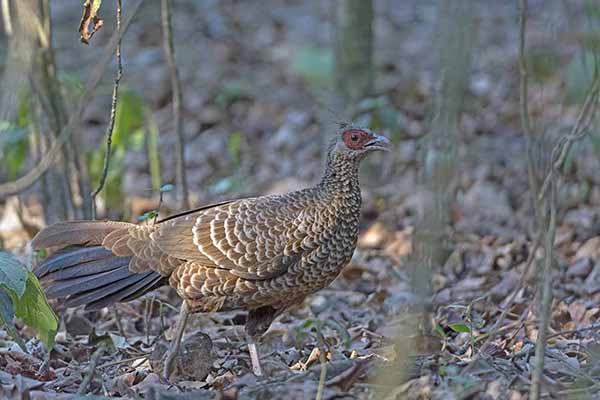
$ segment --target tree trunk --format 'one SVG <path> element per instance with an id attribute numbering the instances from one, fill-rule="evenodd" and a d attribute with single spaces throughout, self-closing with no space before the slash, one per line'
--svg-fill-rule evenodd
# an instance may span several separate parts
<path id="1" fill-rule="evenodd" d="M 357 103 L 373 90 L 374 73 L 373 68 L 373 23 L 374 13 L 372 0 L 339 0 L 334 2 L 335 7 L 334 80 L 337 112 L 345 118 L 351 118 Z"/>

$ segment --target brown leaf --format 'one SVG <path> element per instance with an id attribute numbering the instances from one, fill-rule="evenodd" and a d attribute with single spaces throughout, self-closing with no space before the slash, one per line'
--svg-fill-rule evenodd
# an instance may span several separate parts
<path id="1" fill-rule="evenodd" d="M 401 261 L 403 257 L 405 257 L 411 254 L 413 249 L 412 246 L 412 241 L 413 227 L 409 227 L 401 231 L 394 232 L 393 239 L 384 247 L 384 252 L 396 260 Z"/>
<path id="2" fill-rule="evenodd" d="M 80 39 L 82 43 L 88 44 L 94 33 L 96 33 L 103 25 L 103 20 L 98 17 L 97 13 L 100 7 L 102 0 L 86 0 L 83 5 L 83 12 L 79 27 Z M 90 24 L 92 25 L 90 31 Z"/>
<path id="3" fill-rule="evenodd" d="M 381 247 L 382 244 L 387 237 L 391 234 L 387 229 L 384 224 L 380 222 L 376 222 L 369 227 L 366 232 L 359 237 L 358 244 L 360 247 L 373 248 Z"/>
<path id="4" fill-rule="evenodd" d="M 581 301 L 575 301 L 568 306 L 568 311 L 573 321 L 578 327 L 581 322 L 584 316 L 587 309 L 586 305 Z"/>
<path id="5" fill-rule="evenodd" d="M 600 258 L 600 236 L 598 236 L 590 239 L 585 242 L 577 251 L 575 257 L 575 261 L 581 258 L 588 257 L 594 259 Z"/>

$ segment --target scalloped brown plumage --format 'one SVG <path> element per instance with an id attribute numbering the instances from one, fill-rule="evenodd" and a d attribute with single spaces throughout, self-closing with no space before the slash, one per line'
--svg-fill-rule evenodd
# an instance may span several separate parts
<path id="1" fill-rule="evenodd" d="M 356 246 L 361 200 L 358 178 L 358 164 L 369 151 L 387 148 L 388 140 L 364 128 L 344 127 L 331 146 L 325 172 L 319 184 L 314 187 L 282 195 L 274 195 L 235 200 L 207 206 L 168 218 L 154 225 L 138 225 L 121 222 L 81 221 L 63 222 L 45 228 L 32 241 L 33 249 L 56 247 L 64 249 L 42 262 L 34 271 L 52 296 L 65 298 L 67 306 L 85 304 L 89 308 L 100 308 L 119 301 L 127 301 L 168 282 L 184 300 L 190 312 L 207 312 L 243 309 L 250 311 L 245 330 L 252 336 L 264 333 L 275 317 L 292 305 L 331 283 L 350 259 Z"/>

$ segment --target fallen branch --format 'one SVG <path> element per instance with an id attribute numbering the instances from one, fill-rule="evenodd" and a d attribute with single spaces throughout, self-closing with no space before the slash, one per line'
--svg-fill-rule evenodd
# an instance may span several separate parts
<path id="1" fill-rule="evenodd" d="M 96 212 L 97 208 L 96 203 L 96 197 L 104 187 L 108 171 L 110 161 L 112 138 L 116 116 L 116 112 L 118 97 L 119 86 L 123 71 L 121 53 L 121 44 L 122 40 L 121 27 L 121 0 L 117 0 L 116 20 L 117 22 L 116 33 L 118 36 L 116 51 L 117 65 L 117 75 L 114 81 L 111 103 L 110 120 L 106 132 L 106 147 L 103 168 L 98 187 L 91 193 L 91 213 L 92 219 L 96 219 Z"/>
<path id="2" fill-rule="evenodd" d="M 144 354 L 140 355 L 124 359 L 110 362 L 97 366 L 97 369 L 102 369 L 107 368 L 113 366 L 124 364 L 129 362 L 138 360 L 142 359 L 146 359 L 150 357 L 150 354 Z"/>
<path id="3" fill-rule="evenodd" d="M 548 339 L 556 337 L 561 336 L 572 334 L 577 334 L 592 330 L 596 330 L 596 329 L 600 331 L 600 323 L 596 323 L 598 324 L 595 324 L 580 328 L 576 329 L 561 331 L 555 333 L 550 335 L 547 337 Z"/>

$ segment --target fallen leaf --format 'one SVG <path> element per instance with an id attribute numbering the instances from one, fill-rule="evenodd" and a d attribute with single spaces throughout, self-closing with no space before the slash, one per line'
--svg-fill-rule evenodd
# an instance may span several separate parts
<path id="1" fill-rule="evenodd" d="M 83 5 L 83 12 L 79 27 L 80 39 L 83 43 L 88 44 L 93 35 L 103 26 L 103 20 L 98 17 L 97 13 L 103 0 L 86 0 Z M 92 25 L 91 30 L 90 29 L 90 24 Z"/>
<path id="2" fill-rule="evenodd" d="M 370 226 L 364 234 L 360 236 L 358 242 L 358 246 L 363 247 L 372 248 L 376 248 L 381 246 L 386 238 L 389 236 L 389 232 L 383 223 L 377 222 Z"/>
<path id="3" fill-rule="evenodd" d="M 594 259 L 600 258 L 600 236 L 592 238 L 588 240 L 578 249 L 576 253 L 575 258 L 577 260 L 581 258 L 588 257 Z"/>
<path id="4" fill-rule="evenodd" d="M 584 316 L 587 309 L 586 305 L 581 301 L 575 301 L 568 306 L 568 311 L 570 315 L 573 322 L 575 322 L 576 326 L 579 326 Z"/>

